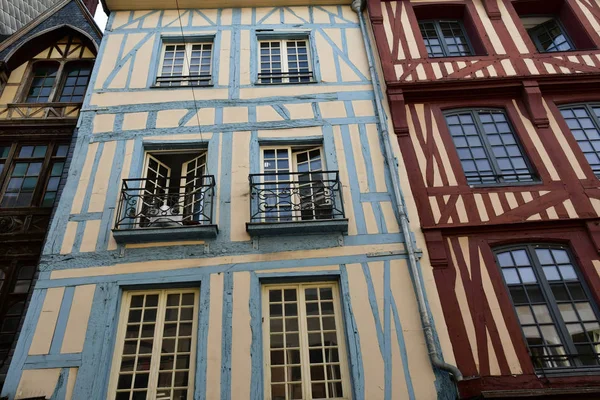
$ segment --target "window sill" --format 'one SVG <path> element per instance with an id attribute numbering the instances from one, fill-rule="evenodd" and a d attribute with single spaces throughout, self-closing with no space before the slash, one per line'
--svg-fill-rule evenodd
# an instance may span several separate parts
<path id="1" fill-rule="evenodd" d="M 600 375 L 600 366 L 594 366 L 590 367 L 570 368 L 560 368 L 543 370 L 536 370 L 535 372 L 538 377 L 564 377 L 587 376 L 593 376 Z"/>
<path id="2" fill-rule="evenodd" d="M 149 88 L 154 89 L 188 89 L 192 88 L 196 89 L 201 88 L 213 88 L 214 84 L 210 83 L 212 84 L 206 85 L 185 85 L 163 86 L 154 84 L 149 87 Z"/>
<path id="3" fill-rule="evenodd" d="M 267 83 L 255 82 L 254 84 L 257 86 L 282 86 L 289 85 L 293 86 L 307 84 L 316 84 L 319 82 L 315 80 L 310 80 L 312 81 L 299 82 L 295 82 Z"/>
<path id="4" fill-rule="evenodd" d="M 343 219 L 323 220 L 284 222 L 252 222 L 246 223 L 246 229 L 250 236 L 276 236 L 290 234 L 323 233 L 340 232 L 345 234 L 348 230 L 348 218 Z"/>
<path id="5" fill-rule="evenodd" d="M 215 238 L 218 233 L 218 229 L 217 225 L 195 225 L 197 226 L 157 228 L 148 228 L 126 229 L 120 230 L 114 229 L 112 230 L 115 241 L 120 244 L 156 242 L 165 242 L 183 240 L 211 238 Z"/>
<path id="6" fill-rule="evenodd" d="M 513 187 L 534 186 L 543 185 L 543 182 L 539 180 L 535 180 L 537 181 L 523 182 L 502 183 L 478 184 L 469 184 L 469 187 L 473 189 L 489 189 L 507 187 Z"/>

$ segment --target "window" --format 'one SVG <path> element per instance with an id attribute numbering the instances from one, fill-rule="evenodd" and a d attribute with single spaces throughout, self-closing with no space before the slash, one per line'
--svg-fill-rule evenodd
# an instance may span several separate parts
<path id="1" fill-rule="evenodd" d="M 43 207 L 52 207 L 55 201 L 68 150 L 68 144 L 47 144 L 15 145 L 17 144 L 0 146 L 0 155 L 4 157 L 0 161 L 10 166 L 4 180 L 2 197 L 0 201 L 0 207 L 6 208 L 35 206 L 39 204 Z M 14 154 L 8 159 L 13 147 L 17 148 Z M 52 167 L 43 167 L 48 164 Z"/>
<path id="2" fill-rule="evenodd" d="M 530 182 L 537 180 L 504 112 L 499 110 L 463 110 L 446 113 L 445 117 L 468 183 L 473 184 L 484 184 Z"/>
<path id="3" fill-rule="evenodd" d="M 465 56 L 473 55 L 473 52 L 468 41 L 462 22 L 458 20 L 426 20 L 424 21 L 419 21 L 419 25 L 429 57 L 442 57 Z"/>
<path id="4" fill-rule="evenodd" d="M 122 203 L 117 224 L 117 229 L 143 228 L 158 228 L 212 224 L 212 205 L 215 185 L 213 175 L 207 175 L 207 153 L 203 150 L 172 150 L 151 152 L 146 153 L 143 177 L 134 179 L 126 179 L 123 184 L 122 194 Z"/>
<path id="5" fill-rule="evenodd" d="M 597 308 L 591 299 L 590 293 L 575 264 L 568 250 L 562 246 L 544 245 L 523 245 L 497 251 L 496 257 L 507 285 L 535 367 L 539 369 L 585 367 L 600 365 L 600 327 Z"/>
<path id="6" fill-rule="evenodd" d="M 581 104 L 579 105 L 567 105 L 560 108 L 561 113 L 579 146 L 584 154 L 594 173 L 600 177 L 600 104 Z"/>
<path id="7" fill-rule="evenodd" d="M 25 101 L 28 103 L 42 103 L 49 102 L 50 97 L 56 81 L 59 67 L 59 63 L 36 63 L 32 73 L 32 81 Z"/>
<path id="8" fill-rule="evenodd" d="M 170 290 L 130 291 L 124 293 L 110 384 L 111 399 L 118 400 L 156 399 L 189 400 L 193 399 L 197 323 L 198 313 L 198 289 L 175 289 Z"/>
<path id="9" fill-rule="evenodd" d="M 160 73 L 156 82 L 158 86 L 208 86 L 212 85 L 212 62 L 213 42 L 205 42 L 183 43 L 167 43 L 163 45 L 162 57 L 159 69 Z"/>
<path id="10" fill-rule="evenodd" d="M 549 17 L 526 17 L 521 19 L 536 47 L 539 52 L 553 52 L 574 50 L 575 48 L 568 37 L 559 20 L 551 16 Z"/>
<path id="11" fill-rule="evenodd" d="M 69 63 L 65 68 L 65 71 L 63 72 L 64 80 L 60 96 L 58 100 L 60 102 L 83 102 L 83 98 L 90 78 L 92 68 L 90 64 Z"/>
<path id="12" fill-rule="evenodd" d="M 325 399 L 329 398 L 342 399 L 349 398 L 350 394 L 345 347 L 337 285 L 333 283 L 315 283 L 312 284 L 265 285 L 263 292 L 263 313 L 266 317 L 264 324 L 264 348 L 266 364 L 266 399 L 275 400 L 302 399 Z"/>
<path id="13" fill-rule="evenodd" d="M 313 73 L 311 70 L 309 50 L 309 42 L 307 38 L 301 39 L 291 39 L 283 40 L 269 39 L 259 40 L 259 45 L 260 71 L 258 75 L 258 83 L 263 84 L 290 83 L 305 83 L 313 81 Z"/>
<path id="14" fill-rule="evenodd" d="M 593 49 L 597 47 L 584 24 L 580 21 L 576 11 L 577 7 L 565 0 L 528 0 L 511 2 L 511 5 L 519 16 L 523 25 L 535 46 L 540 53 Z M 540 16 L 540 10 L 544 11 Z"/>
<path id="15" fill-rule="evenodd" d="M 92 64 L 88 62 L 71 61 L 66 63 L 62 67 L 60 62 L 38 62 L 33 66 L 31 82 L 24 102 L 31 103 L 66 102 L 79 103 L 83 102 L 83 98 L 91 75 Z"/>
<path id="16" fill-rule="evenodd" d="M 322 147 L 267 147 L 262 149 L 263 185 L 259 207 L 266 222 L 279 222 L 303 220 L 311 220 L 330 219 L 334 217 L 334 211 L 335 195 L 328 172 L 323 171 Z"/>

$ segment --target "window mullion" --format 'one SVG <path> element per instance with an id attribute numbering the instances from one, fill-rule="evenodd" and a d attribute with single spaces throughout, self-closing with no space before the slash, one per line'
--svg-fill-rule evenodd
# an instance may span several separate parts
<path id="1" fill-rule="evenodd" d="M 164 326 L 164 322 L 166 306 L 166 290 L 159 291 L 159 301 L 155 326 L 153 347 L 149 378 L 148 391 L 147 393 L 156 398 L 158 379 L 158 373 L 160 366 L 160 358 L 161 348 Z"/>
<path id="2" fill-rule="evenodd" d="M 312 400 L 310 372 L 310 364 L 307 328 L 306 313 L 306 304 L 305 295 L 302 284 L 297 285 L 299 304 L 298 310 L 299 318 L 299 329 L 301 348 L 300 356 L 301 355 L 302 384 L 303 388 L 303 398 L 307 400 Z"/>
<path id="3" fill-rule="evenodd" d="M 494 172 L 497 183 L 505 181 L 501 174 L 501 170 L 498 164 L 486 134 L 483 125 L 480 120 L 479 113 L 478 111 L 471 111 L 474 122 L 475 121 L 480 138 L 482 141 L 484 148 L 486 152 L 492 168 Z"/>
<path id="4" fill-rule="evenodd" d="M 288 59 L 287 56 L 287 44 L 286 40 L 281 40 L 280 44 L 281 52 L 281 68 L 282 74 L 289 73 Z M 289 77 L 287 77 L 282 79 L 283 82 L 288 83 L 289 83 Z"/>
<path id="5" fill-rule="evenodd" d="M 533 245 L 529 245 L 528 248 L 532 265 L 537 273 L 541 289 L 547 301 L 548 307 L 558 334 L 562 341 L 564 347 L 568 354 L 575 355 L 576 351 L 562 317 L 552 290 L 545 276 L 543 269 L 540 264 L 535 250 L 537 246 Z M 576 356 L 575 358 L 569 358 L 569 363 L 579 364 L 579 360 Z"/>
<path id="6" fill-rule="evenodd" d="M 600 117 L 596 115 L 593 108 L 593 104 L 587 103 L 585 104 L 583 104 L 583 105 L 591 119 L 596 129 L 600 132 Z"/>
<path id="7" fill-rule="evenodd" d="M 443 35 L 439 20 L 435 20 L 434 22 L 434 26 L 440 42 L 441 47 L 442 46 L 445 58 L 450 56 L 448 47 L 447 46 L 444 35 Z"/>

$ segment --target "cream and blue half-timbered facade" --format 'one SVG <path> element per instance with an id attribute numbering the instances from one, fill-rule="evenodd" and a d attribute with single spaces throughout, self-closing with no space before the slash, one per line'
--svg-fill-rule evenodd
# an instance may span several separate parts
<path id="1" fill-rule="evenodd" d="M 60 399 L 431 399 L 456 397 L 449 375 L 431 366 L 408 262 L 406 240 L 423 249 L 421 234 L 402 235 L 391 181 L 400 180 L 408 191 L 402 160 L 388 168 L 384 154 L 386 146 L 379 121 L 387 121 L 380 105 L 381 91 L 372 81 L 374 60 L 368 35 L 349 3 L 308 7 L 300 2 L 273 8 L 190 8 L 202 3 L 186 2 L 187 9 L 156 9 L 127 11 L 128 1 L 108 1 L 111 13 L 81 114 L 74 159 L 45 247 L 38 280 L 3 394 L 12 399 L 39 396 Z M 437 331 L 434 347 L 450 362 L 454 362 L 426 254 L 418 252 L 427 307 Z M 411 225 L 418 226 L 417 213 L 410 211 Z M 412 196 L 405 197 L 409 210 L 415 210 Z"/>

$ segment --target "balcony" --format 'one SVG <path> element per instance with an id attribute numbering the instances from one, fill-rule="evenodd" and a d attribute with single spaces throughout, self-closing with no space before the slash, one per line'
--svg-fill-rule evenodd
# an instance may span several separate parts
<path id="1" fill-rule="evenodd" d="M 188 181 L 184 186 L 175 186 L 161 187 L 158 180 L 144 178 L 123 180 L 120 201 L 116 212 L 117 217 L 113 233 L 115 240 L 119 243 L 138 243 L 142 242 L 186 240 L 217 237 L 218 229 L 212 220 L 215 182 L 214 175 L 204 175 Z"/>
<path id="2" fill-rule="evenodd" d="M 82 104 L 80 103 L 65 103 L 54 102 L 50 103 L 12 103 L 7 105 L 6 108 L 0 110 L 0 119 L 23 120 L 57 120 L 70 119 L 75 123 L 79 115 Z"/>
<path id="3" fill-rule="evenodd" d="M 344 212 L 339 171 L 320 171 L 318 172 L 280 173 L 255 174 L 249 175 L 250 187 L 250 222 L 246 223 L 248 233 L 253 236 L 315 233 L 348 232 L 348 221 Z"/>

